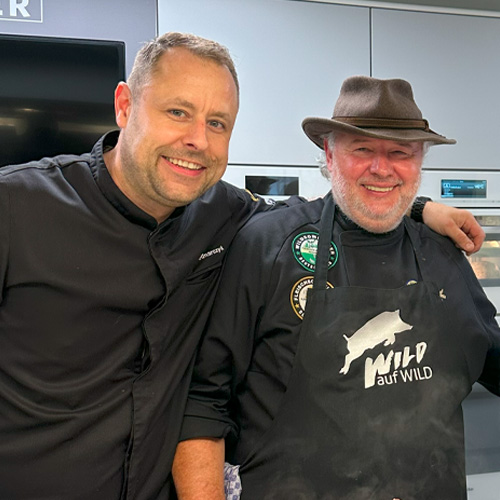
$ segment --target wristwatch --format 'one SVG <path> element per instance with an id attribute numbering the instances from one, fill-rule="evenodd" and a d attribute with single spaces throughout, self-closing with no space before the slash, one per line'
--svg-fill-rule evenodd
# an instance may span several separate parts
<path id="1" fill-rule="evenodd" d="M 423 222 L 423 212 L 425 205 L 428 201 L 432 201 L 432 199 L 428 197 L 422 196 L 417 196 L 414 201 L 410 212 L 411 218 L 417 222 Z"/>

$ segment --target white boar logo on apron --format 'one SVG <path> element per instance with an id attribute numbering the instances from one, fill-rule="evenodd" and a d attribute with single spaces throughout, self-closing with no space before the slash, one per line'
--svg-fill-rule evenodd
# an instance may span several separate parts
<path id="1" fill-rule="evenodd" d="M 353 361 L 363 355 L 366 350 L 371 349 L 382 343 L 386 346 L 394 344 L 396 334 L 412 329 L 414 327 L 406 323 L 401 319 L 399 310 L 391 312 L 383 312 L 368 321 L 350 337 L 343 335 L 347 342 L 348 353 L 345 358 L 344 366 L 340 369 L 340 374 L 347 374 L 350 366 Z"/>

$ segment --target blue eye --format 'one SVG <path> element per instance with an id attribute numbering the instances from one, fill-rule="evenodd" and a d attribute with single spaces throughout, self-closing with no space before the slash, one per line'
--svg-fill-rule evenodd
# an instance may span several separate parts
<path id="1" fill-rule="evenodd" d="M 169 113 L 177 117 L 181 117 L 185 116 L 185 112 L 181 110 L 177 109 L 173 109 L 168 111 Z"/>
<path id="2" fill-rule="evenodd" d="M 221 122 L 217 120 L 212 120 L 208 122 L 211 127 L 222 129 L 226 128 L 225 127 L 225 125 Z"/>

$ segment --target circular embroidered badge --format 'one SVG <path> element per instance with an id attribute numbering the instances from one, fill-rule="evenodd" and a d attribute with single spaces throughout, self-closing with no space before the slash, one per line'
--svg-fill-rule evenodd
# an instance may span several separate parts
<path id="1" fill-rule="evenodd" d="M 292 249 L 294 257 L 303 268 L 314 273 L 319 239 L 319 234 L 312 232 L 304 232 L 306 233 L 301 233 L 294 238 L 292 242 Z M 338 257 L 338 253 L 336 245 L 331 241 L 329 254 L 328 269 L 332 268 L 336 264 Z"/>
<path id="2" fill-rule="evenodd" d="M 306 306 L 308 290 L 312 288 L 313 284 L 313 276 L 308 276 L 298 280 L 293 286 L 290 295 L 290 302 L 293 309 L 299 318 L 303 319 L 304 317 Z M 327 288 L 333 288 L 333 285 L 327 282 Z"/>

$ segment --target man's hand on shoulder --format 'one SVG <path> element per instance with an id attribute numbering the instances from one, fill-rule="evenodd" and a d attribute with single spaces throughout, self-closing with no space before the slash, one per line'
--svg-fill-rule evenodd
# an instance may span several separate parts
<path id="1" fill-rule="evenodd" d="M 423 222 L 435 231 L 452 239 L 458 248 L 462 249 L 468 255 L 477 252 L 481 247 L 485 238 L 485 233 L 473 215 L 468 210 L 460 209 L 439 203 L 428 201 L 425 205 L 423 212 Z"/>

